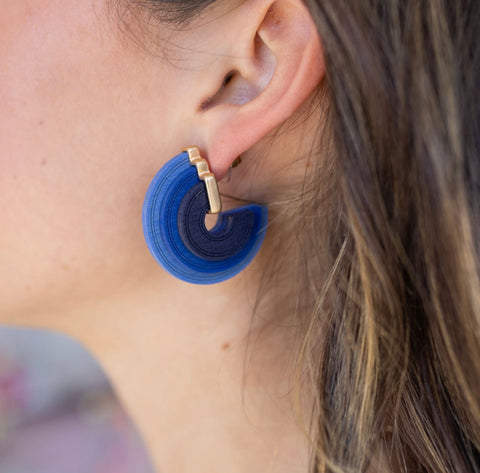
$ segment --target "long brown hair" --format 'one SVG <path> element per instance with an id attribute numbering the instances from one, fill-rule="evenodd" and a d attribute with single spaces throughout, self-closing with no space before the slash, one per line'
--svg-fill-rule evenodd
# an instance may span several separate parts
<path id="1" fill-rule="evenodd" d="M 316 471 L 358 472 L 367 469 L 374 456 L 384 451 L 383 461 L 391 471 L 440 472 L 480 472 L 480 160 L 480 2 L 473 0 L 390 0 L 332 1 L 306 0 L 323 41 L 327 64 L 327 92 L 329 107 L 329 125 L 333 133 L 334 163 L 339 189 L 338 224 L 329 239 L 332 258 L 331 283 L 312 317 L 311 329 L 322 311 L 324 347 L 319 355 L 314 334 L 306 345 L 314 354 L 315 377 L 318 389 L 316 444 L 317 452 Z M 315 248 L 315 239 L 310 240 L 309 252 Z"/>

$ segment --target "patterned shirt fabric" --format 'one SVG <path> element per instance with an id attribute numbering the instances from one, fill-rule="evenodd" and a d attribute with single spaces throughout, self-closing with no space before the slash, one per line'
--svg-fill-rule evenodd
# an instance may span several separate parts
<path id="1" fill-rule="evenodd" d="M 84 348 L 69 338 L 52 332 L 5 328 L 0 328 L 0 473 L 154 473 L 148 456 L 136 430 L 119 403 L 104 374 L 96 362 Z"/>

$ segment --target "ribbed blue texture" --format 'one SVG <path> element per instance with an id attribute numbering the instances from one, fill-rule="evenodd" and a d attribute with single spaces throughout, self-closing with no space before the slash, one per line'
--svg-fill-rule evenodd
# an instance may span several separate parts
<path id="1" fill-rule="evenodd" d="M 209 209 L 208 198 L 204 184 L 198 177 L 196 167 L 191 165 L 187 153 L 181 153 L 164 165 L 157 174 L 150 185 L 145 198 L 142 217 L 145 239 L 149 249 L 157 262 L 167 271 L 181 280 L 197 284 L 212 284 L 226 280 L 236 275 L 248 265 L 259 250 L 265 235 L 268 215 L 266 207 L 257 205 L 249 205 L 221 213 L 214 228 L 208 231 L 205 226 L 205 217 Z"/>

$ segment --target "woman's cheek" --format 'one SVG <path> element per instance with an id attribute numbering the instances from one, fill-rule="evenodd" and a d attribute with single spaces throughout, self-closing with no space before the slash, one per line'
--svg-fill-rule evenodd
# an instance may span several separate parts
<path id="1" fill-rule="evenodd" d="M 105 19 L 101 30 L 96 10 L 105 2 L 38 1 L 6 3 L 0 26 L 0 295 L 1 310 L 13 312 L 23 304 L 40 306 L 45 301 L 79 297 L 128 277 L 127 269 L 144 264 L 144 247 L 140 221 L 142 199 L 150 177 L 143 174 L 141 159 L 153 154 L 150 138 L 141 139 L 142 132 L 151 128 L 142 123 L 141 112 L 136 103 L 133 78 L 127 74 L 129 58 L 121 54 L 117 34 L 110 30 Z M 138 138 L 146 147 L 136 145 Z"/>

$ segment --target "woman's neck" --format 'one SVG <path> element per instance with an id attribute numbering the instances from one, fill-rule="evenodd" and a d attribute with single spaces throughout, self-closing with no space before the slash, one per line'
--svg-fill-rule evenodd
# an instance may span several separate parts
<path id="1" fill-rule="evenodd" d="M 292 385 L 288 370 L 288 349 L 282 333 L 272 327 L 263 330 L 252 321 L 253 311 L 255 287 L 252 283 L 252 271 L 235 280 L 215 286 L 191 286 L 166 277 L 114 295 L 107 300 L 90 304 L 63 318 L 64 330 L 83 342 L 99 360 L 113 384 L 121 400 L 142 434 L 159 473 L 189 473 L 292 472 L 306 473 L 308 469 L 307 442 L 292 407 Z"/>

